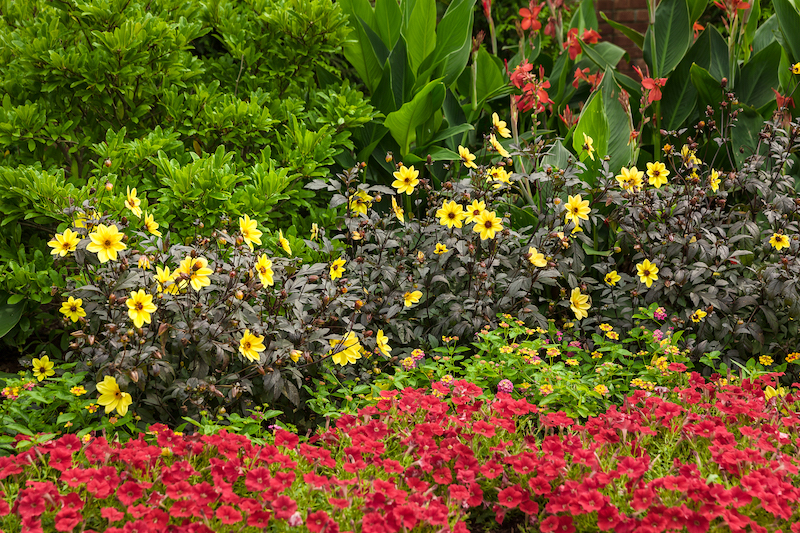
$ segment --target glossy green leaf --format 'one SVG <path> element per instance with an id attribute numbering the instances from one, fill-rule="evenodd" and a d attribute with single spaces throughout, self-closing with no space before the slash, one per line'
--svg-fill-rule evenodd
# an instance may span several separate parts
<path id="1" fill-rule="evenodd" d="M 601 85 L 604 111 L 608 125 L 609 136 L 607 143 L 607 153 L 610 157 L 609 170 L 615 174 L 624 166 L 628 166 L 635 163 L 634 144 L 630 143 L 631 127 L 632 122 L 630 116 L 624 109 L 619 100 L 621 89 L 615 81 L 612 68 L 607 66 Z"/>
<path id="2" fill-rule="evenodd" d="M 795 62 L 800 61 L 800 14 L 794 4 L 789 0 L 773 0 L 773 5 L 784 41 L 784 46 L 789 56 L 791 62 Z"/>
<path id="3" fill-rule="evenodd" d="M 741 69 L 741 73 L 737 78 L 735 92 L 739 100 L 755 108 L 759 108 L 771 101 L 775 100 L 775 95 L 772 89 L 778 87 L 779 83 L 778 76 L 781 54 L 781 47 L 777 42 L 773 43 L 753 56 Z"/>
<path id="4" fill-rule="evenodd" d="M 601 18 L 609 24 L 613 28 L 621 32 L 632 41 L 641 49 L 644 47 L 644 35 L 637 31 L 620 23 L 611 20 L 602 12 L 600 12 Z"/>
<path id="5" fill-rule="evenodd" d="M 692 25 L 689 19 L 689 13 L 686 0 L 662 0 L 656 10 L 655 25 L 649 28 L 645 35 L 643 52 L 645 61 L 649 64 L 653 77 L 665 77 L 677 66 L 692 43 L 693 35 Z M 652 49 L 652 40 L 650 34 L 655 28 L 655 50 Z"/>
<path id="6" fill-rule="evenodd" d="M 374 13 L 375 15 L 375 27 L 379 35 L 388 49 L 393 50 L 400 35 L 403 18 L 399 5 L 396 0 L 376 0 Z"/>
<path id="7" fill-rule="evenodd" d="M 707 105 L 717 108 L 719 103 L 725 98 L 719 81 L 714 78 L 706 69 L 694 63 L 690 69 L 690 74 L 692 82 L 698 92 L 700 102 L 703 107 Z"/>
<path id="8" fill-rule="evenodd" d="M 689 19 L 692 24 L 698 20 L 705 10 L 708 4 L 708 0 L 688 0 L 687 4 L 689 9 Z"/>
<path id="9" fill-rule="evenodd" d="M 25 303 L 21 301 L 10 303 L 6 301 L 8 296 L 7 293 L 0 293 L 0 301 L 5 302 L 0 305 L 0 338 L 1 338 L 14 328 L 21 318 L 25 305 Z"/>
<path id="10" fill-rule="evenodd" d="M 409 153 L 410 144 L 416 140 L 416 128 L 430 118 L 435 111 L 441 108 L 445 95 L 445 89 L 439 78 L 429 83 L 415 95 L 411 101 L 404 104 L 398 110 L 387 115 L 385 123 L 392 136 L 400 146 L 402 155 Z"/>
<path id="11" fill-rule="evenodd" d="M 408 52 L 408 58 L 412 73 L 416 75 L 423 62 L 434 50 L 436 46 L 436 21 L 437 17 L 435 0 L 416 0 L 415 4 L 409 18 L 407 26 L 403 28 L 402 34 L 405 39 Z"/>
<path id="12" fill-rule="evenodd" d="M 448 88 L 454 84 L 466 66 L 470 56 L 473 21 L 473 7 L 476 0 L 456 0 L 451 3 L 438 25 L 435 51 L 421 67 L 419 73 L 419 83 L 426 83 L 429 76 L 442 77 L 444 83 Z"/>
<path id="13" fill-rule="evenodd" d="M 484 101 L 497 90 L 505 87 L 508 83 L 501 69 L 495 62 L 492 55 L 487 52 L 482 46 L 478 51 L 477 56 L 477 81 L 476 85 L 477 99 L 479 103 Z"/>
<path id="14" fill-rule="evenodd" d="M 749 106 L 743 105 L 738 108 L 739 112 L 736 122 L 732 125 L 731 132 L 731 140 L 732 150 L 737 168 L 741 168 L 746 158 L 754 154 L 758 147 L 759 139 L 759 134 L 764 123 L 764 119 L 758 113 L 755 109 Z"/>
<path id="15" fill-rule="evenodd" d="M 781 33 L 779 23 L 776 15 L 773 14 L 763 23 L 759 26 L 755 34 L 752 45 L 754 55 L 772 43 L 776 41 L 783 46 L 783 37 Z"/>
<path id="16" fill-rule="evenodd" d="M 595 160 L 601 159 L 608 153 L 609 131 L 609 125 L 605 112 L 602 91 L 596 91 L 592 95 L 582 111 L 579 121 L 574 132 L 572 141 L 574 153 L 578 154 L 581 161 L 585 160 L 590 157 L 587 152 L 583 150 L 584 140 L 584 133 L 593 139 L 594 155 Z"/>
<path id="17" fill-rule="evenodd" d="M 571 20 L 569 28 L 578 28 L 579 35 L 582 35 L 586 29 L 593 29 L 597 30 L 598 24 L 595 7 L 593 0 L 582 0 L 579 5 L 577 10 L 575 11 Z"/>

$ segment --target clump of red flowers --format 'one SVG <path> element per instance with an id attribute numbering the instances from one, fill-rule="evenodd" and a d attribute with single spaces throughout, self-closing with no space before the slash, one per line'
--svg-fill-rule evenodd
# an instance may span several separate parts
<path id="1" fill-rule="evenodd" d="M 4 531 L 208 532 L 260 531 L 270 525 L 304 527 L 314 533 L 360 532 L 369 533 L 399 532 L 419 528 L 441 531 L 468 532 L 473 511 L 490 511 L 498 522 L 529 523 L 542 532 L 608 531 L 625 532 L 707 531 L 800 532 L 799 400 L 793 393 L 764 395 L 766 380 L 726 386 L 692 373 L 687 387 L 653 393 L 638 391 L 623 403 L 581 424 L 561 413 L 544 413 L 526 400 L 502 394 L 490 401 L 478 399 L 483 390 L 464 381 L 454 381 L 445 398 L 424 390 L 386 391 L 381 399 L 355 416 L 343 415 L 333 426 L 303 442 L 294 434 L 277 429 L 271 443 L 261 445 L 238 434 L 180 435 L 160 424 L 125 444 L 97 437 L 85 444 L 72 434 L 8 457 L 0 457 L 0 523 Z"/>
<path id="2" fill-rule="evenodd" d="M 552 104 L 546 89 L 550 89 L 550 82 L 544 79 L 544 69 L 540 64 L 538 75 L 532 72 L 534 66 L 525 59 L 510 74 L 510 79 L 513 86 L 521 90 L 522 94 L 518 95 L 513 95 L 517 109 L 524 111 L 534 110 L 537 114 L 544 111 L 547 104 Z"/>

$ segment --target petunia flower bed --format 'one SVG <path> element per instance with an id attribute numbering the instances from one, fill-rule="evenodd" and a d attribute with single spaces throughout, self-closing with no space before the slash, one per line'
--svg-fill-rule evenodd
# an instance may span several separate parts
<path id="1" fill-rule="evenodd" d="M 794 393 L 762 391 L 766 379 L 734 386 L 692 375 L 686 389 L 637 391 L 623 403 L 581 424 L 561 413 L 543 413 L 528 401 L 501 394 L 489 402 L 477 399 L 484 391 L 463 380 L 425 390 L 386 391 L 379 401 L 302 442 L 297 435 L 278 428 L 264 445 L 232 433 L 184 436 L 159 424 L 124 445 L 99 436 L 82 441 L 72 434 L 0 460 L 0 516 L 3 531 L 99 531 L 122 532 L 171 531 L 300 531 L 323 532 L 476 531 L 527 524 L 538 532 L 611 531 L 623 532 L 700 531 L 800 531 L 799 431 L 798 400 Z M 538 433 L 526 433 L 522 427 L 538 427 Z"/>

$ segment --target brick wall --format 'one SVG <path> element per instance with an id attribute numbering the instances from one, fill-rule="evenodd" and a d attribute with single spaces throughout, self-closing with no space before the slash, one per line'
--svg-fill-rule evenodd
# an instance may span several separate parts
<path id="1" fill-rule="evenodd" d="M 642 33 L 646 32 L 648 16 L 646 0 L 596 0 L 600 33 L 603 41 L 611 42 L 623 48 L 630 55 L 631 63 L 643 69 L 645 64 L 642 58 L 642 52 L 632 41 L 621 32 L 612 28 L 598 15 L 601 11 L 611 20 L 621 23 Z M 639 81 L 639 77 L 623 59 L 619 66 L 619 71 Z"/>

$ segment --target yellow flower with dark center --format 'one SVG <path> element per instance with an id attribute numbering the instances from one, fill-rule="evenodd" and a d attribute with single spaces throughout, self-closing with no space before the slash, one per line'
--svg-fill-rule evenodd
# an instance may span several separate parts
<path id="1" fill-rule="evenodd" d="M 350 330 L 343 339 L 334 339 L 329 342 L 333 348 L 330 353 L 333 363 L 343 366 L 350 364 L 361 358 L 362 347 L 356 335 Z"/>
<path id="2" fill-rule="evenodd" d="M 501 223 L 502 219 L 496 216 L 494 211 L 484 211 L 484 213 L 474 220 L 475 224 L 473 230 L 479 233 L 481 240 L 494 239 L 496 232 L 501 231 L 503 228 Z"/>
<path id="3" fill-rule="evenodd" d="M 131 395 L 125 392 L 122 392 L 116 380 L 111 376 L 105 376 L 104 381 L 96 384 L 97 391 L 101 394 L 97 401 L 98 404 L 105 406 L 105 413 L 108 414 L 115 409 L 121 416 L 125 416 L 132 401 Z"/>
<path id="4" fill-rule="evenodd" d="M 33 374 L 36 379 L 41 382 L 47 377 L 49 377 L 55 374 L 53 362 L 49 360 L 49 356 L 45 355 L 40 358 L 35 358 L 32 360 L 33 366 Z"/>
<path id="5" fill-rule="evenodd" d="M 634 166 L 630 168 L 625 167 L 621 168 L 620 173 L 616 178 L 622 188 L 625 190 L 631 191 L 642 188 L 644 172 L 637 169 L 638 168 Z"/>
<path id="6" fill-rule="evenodd" d="M 140 207 L 141 201 L 137 197 L 137 192 L 136 187 L 132 189 L 128 186 L 127 191 L 126 199 L 124 205 L 137 217 L 142 217 L 142 210 Z"/>
<path id="7" fill-rule="evenodd" d="M 178 286 L 175 281 L 179 273 L 177 272 L 171 273 L 169 267 L 164 267 L 156 266 L 156 274 L 155 278 L 158 284 L 157 287 L 158 292 L 166 292 L 169 294 L 178 294 Z"/>
<path id="8" fill-rule="evenodd" d="M 376 345 L 379 350 L 384 356 L 389 357 L 392 349 L 388 343 L 388 338 L 382 329 L 378 331 L 376 339 Z"/>
<path id="9" fill-rule="evenodd" d="M 274 285 L 272 262 L 265 254 L 261 254 L 258 258 L 255 267 L 262 285 L 269 286 Z"/>
<path id="10" fill-rule="evenodd" d="M 126 249 L 126 245 L 121 242 L 124 236 L 115 225 L 107 226 L 101 223 L 93 232 L 88 235 L 92 242 L 87 245 L 87 250 L 97 254 L 100 262 L 104 263 L 108 261 L 117 259 L 117 252 Z"/>
<path id="11" fill-rule="evenodd" d="M 590 218 L 588 216 L 591 211 L 588 200 L 583 200 L 580 194 L 574 196 L 570 195 L 568 196 L 568 200 L 565 207 L 566 211 L 565 218 L 566 222 L 574 221 L 575 225 L 578 226 L 580 219 L 587 220 Z"/>
<path id="12" fill-rule="evenodd" d="M 502 137 L 507 138 L 511 138 L 511 131 L 507 128 L 507 124 L 505 121 L 501 121 L 497 113 L 493 113 L 492 118 L 493 126 L 498 134 Z"/>
<path id="13" fill-rule="evenodd" d="M 337 258 L 339 259 L 334 260 L 330 268 L 330 274 L 331 280 L 335 280 L 343 276 L 345 270 L 344 265 L 346 264 L 346 260 L 342 258 Z"/>
<path id="14" fill-rule="evenodd" d="M 691 316 L 691 320 L 696 323 L 698 323 L 704 318 L 707 316 L 707 312 L 701 309 L 697 309 Z"/>
<path id="15" fill-rule="evenodd" d="M 249 329 L 246 329 L 243 336 L 240 340 L 239 351 L 245 358 L 252 362 L 258 362 L 260 358 L 260 353 L 266 350 L 264 343 L 263 345 L 264 336 L 257 336 L 251 333 Z"/>
<path id="16" fill-rule="evenodd" d="M 81 239 L 80 235 L 68 228 L 64 232 L 63 234 L 56 234 L 53 239 L 46 244 L 54 249 L 51 251 L 51 255 L 58 255 L 62 257 L 75 250 L 77 245 Z"/>
<path id="17" fill-rule="evenodd" d="M 504 184 L 511 185 L 510 178 L 513 173 L 508 173 L 504 168 L 500 167 L 493 167 L 488 170 L 487 174 L 489 181 L 495 181 L 493 188 L 496 189 L 500 188 Z"/>
<path id="18" fill-rule="evenodd" d="M 260 237 L 262 236 L 262 232 L 257 229 L 257 221 L 251 220 L 247 214 L 239 218 L 239 226 L 244 241 L 253 252 L 255 244 L 261 245 L 262 243 Z"/>
<path id="19" fill-rule="evenodd" d="M 185 275 L 189 278 L 189 282 L 195 291 L 199 291 L 204 287 L 209 286 L 211 282 L 209 276 L 213 273 L 212 269 L 208 268 L 208 262 L 205 258 L 201 257 L 192 258 L 191 256 L 187 256 L 180 264 L 176 272 L 178 276 Z"/>
<path id="20" fill-rule="evenodd" d="M 477 157 L 473 154 L 466 148 L 460 145 L 459 144 L 458 149 L 459 156 L 464 166 L 468 168 L 477 169 L 477 165 L 473 162 Z"/>
<path id="21" fill-rule="evenodd" d="M 529 247 L 528 254 L 528 259 L 531 264 L 536 267 L 542 268 L 547 266 L 547 262 L 543 253 L 538 252 L 535 247 Z"/>
<path id="22" fill-rule="evenodd" d="M 395 180 L 392 184 L 398 191 L 399 194 L 405 193 L 410 195 L 414 192 L 414 188 L 419 184 L 419 171 L 414 169 L 413 165 L 407 168 L 403 165 L 401 165 L 400 169 L 392 174 L 395 178 Z"/>
<path id="23" fill-rule="evenodd" d="M 779 251 L 790 246 L 790 242 L 788 236 L 778 233 L 773 233 L 773 235 L 768 242 L 778 251 Z"/>
<path id="24" fill-rule="evenodd" d="M 444 201 L 442 208 L 436 211 L 436 215 L 439 219 L 440 224 L 446 226 L 451 229 L 454 227 L 461 228 L 464 215 L 462 206 L 454 201 Z"/>
<path id="25" fill-rule="evenodd" d="M 291 249 L 289 241 L 283 236 L 282 230 L 279 230 L 279 233 L 278 242 L 282 249 L 290 256 L 292 256 L 292 249 Z"/>
<path id="26" fill-rule="evenodd" d="M 719 175 L 717 171 L 712 169 L 711 174 L 709 178 L 709 184 L 713 192 L 717 192 L 721 181 Z"/>
<path id="27" fill-rule="evenodd" d="M 475 200 L 465 209 L 465 223 L 473 223 L 477 217 L 484 213 L 486 206 L 484 201 Z"/>
<path id="28" fill-rule="evenodd" d="M 439 255 L 445 254 L 449 251 L 446 245 L 441 243 L 437 243 L 434 252 L 434 254 Z"/>
<path id="29" fill-rule="evenodd" d="M 393 195 L 392 198 L 392 209 L 395 215 L 400 221 L 402 223 L 404 223 L 404 210 L 397 203 L 396 199 Z"/>
<path id="30" fill-rule="evenodd" d="M 152 302 L 153 298 L 152 295 L 146 293 L 141 289 L 136 292 L 132 291 L 129 298 L 125 301 L 129 311 L 129 316 L 133 322 L 135 327 L 140 328 L 146 323 L 151 324 L 151 314 L 155 312 L 157 308 Z"/>
<path id="31" fill-rule="evenodd" d="M 76 299 L 70 296 L 66 302 L 62 302 L 62 305 L 59 311 L 73 322 L 77 322 L 81 317 L 85 317 L 86 313 L 82 306 L 82 299 Z"/>
<path id="32" fill-rule="evenodd" d="M 349 208 L 354 214 L 366 216 L 369 209 L 374 198 L 362 190 L 358 190 L 349 200 Z"/>
<path id="33" fill-rule="evenodd" d="M 501 157 L 508 158 L 510 155 L 508 151 L 504 148 L 496 138 L 494 134 L 490 134 L 489 141 L 494 150 L 498 152 Z"/>
<path id="34" fill-rule="evenodd" d="M 587 153 L 587 154 L 591 159 L 592 161 L 596 160 L 594 154 L 595 150 L 593 146 L 593 141 L 592 137 L 586 135 L 585 131 L 583 134 L 584 139 L 584 143 L 583 148 Z"/>
<path id="35" fill-rule="evenodd" d="M 791 68 L 792 73 L 796 75 L 800 75 L 800 62 L 793 64 Z"/>
<path id="36" fill-rule="evenodd" d="M 622 279 L 621 278 L 615 269 L 612 271 L 606 274 L 605 279 L 605 283 L 611 286 L 615 286 L 617 282 L 618 282 Z"/>
<path id="37" fill-rule="evenodd" d="M 689 167 L 698 166 L 701 162 L 695 155 L 696 152 L 694 150 L 690 150 L 688 145 L 684 145 L 681 150 L 682 161 L 684 166 Z"/>
<path id="38" fill-rule="evenodd" d="M 422 296 L 422 291 L 413 291 L 411 292 L 406 292 L 404 295 L 404 303 L 405 307 L 410 307 L 414 304 L 419 302 Z"/>
<path id="39" fill-rule="evenodd" d="M 657 274 L 659 270 L 658 267 L 647 259 L 646 258 L 643 262 L 636 265 L 637 273 L 642 283 L 645 283 L 648 288 L 652 287 L 652 283 L 658 279 Z"/>
<path id="40" fill-rule="evenodd" d="M 146 213 L 144 215 L 144 228 L 150 233 L 158 237 L 162 236 L 162 233 L 158 230 L 159 224 L 154 221 L 154 215 Z"/>
<path id="41" fill-rule="evenodd" d="M 585 295 L 581 293 L 580 288 L 576 287 L 572 289 L 570 297 L 570 308 L 575 314 L 577 320 L 588 317 L 588 309 L 590 308 L 589 295 Z"/>
<path id="42" fill-rule="evenodd" d="M 647 166 L 648 183 L 659 189 L 662 185 L 666 185 L 668 181 L 667 177 L 670 173 L 662 162 L 649 163 L 648 161 Z"/>

